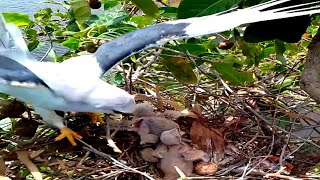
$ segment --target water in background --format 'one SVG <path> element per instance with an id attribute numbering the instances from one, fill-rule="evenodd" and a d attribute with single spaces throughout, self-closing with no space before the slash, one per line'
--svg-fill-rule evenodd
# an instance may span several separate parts
<path id="1" fill-rule="evenodd" d="M 58 9 L 60 7 L 57 5 L 48 4 L 44 3 L 48 0 L 0 0 L 0 11 L 3 12 L 18 12 L 25 13 L 31 16 L 32 15 L 37 11 L 41 9 L 46 8 Z M 64 0 L 53 0 L 56 2 L 61 2 Z"/>
<path id="2" fill-rule="evenodd" d="M 50 8 L 54 10 L 64 10 L 61 6 L 52 4 L 46 4 L 47 0 L 0 0 L 0 12 L 17 12 L 24 13 L 29 15 L 32 20 L 33 18 L 33 14 L 39 10 L 46 8 Z M 31 53 L 39 59 L 43 57 L 46 52 L 49 48 L 50 47 L 49 43 L 47 43 L 41 48 L 35 50 Z M 54 49 L 59 56 L 63 55 L 67 50 L 67 49 L 63 47 L 59 44 L 55 43 L 54 45 Z M 56 2 L 61 2 L 64 0 L 53 0 Z"/>

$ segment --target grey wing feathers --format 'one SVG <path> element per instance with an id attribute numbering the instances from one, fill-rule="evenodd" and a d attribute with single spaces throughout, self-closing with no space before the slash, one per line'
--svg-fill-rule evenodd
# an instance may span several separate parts
<path id="1" fill-rule="evenodd" d="M 27 68 L 16 61 L 5 56 L 0 55 L 0 83 L 12 84 L 13 82 L 20 83 L 26 86 L 31 85 L 35 85 L 40 84 L 46 86 L 47 86 L 40 78 Z"/>

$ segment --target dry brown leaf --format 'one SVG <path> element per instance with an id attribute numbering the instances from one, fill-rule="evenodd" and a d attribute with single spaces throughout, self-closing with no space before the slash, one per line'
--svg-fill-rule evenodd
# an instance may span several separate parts
<path id="1" fill-rule="evenodd" d="M 3 158 L 0 158 L 0 176 L 4 176 L 6 171 L 6 167 L 5 162 Z"/>
<path id="2" fill-rule="evenodd" d="M 208 153 L 209 154 L 211 154 L 210 150 L 211 151 L 216 150 L 218 154 L 217 158 L 219 161 L 223 159 L 224 155 L 225 147 L 225 143 L 222 132 L 218 129 L 213 128 L 209 128 L 196 121 L 192 124 L 192 126 L 190 132 L 191 139 L 192 143 L 198 146 L 198 148 Z"/>
<path id="3" fill-rule="evenodd" d="M 156 105 L 159 109 L 159 110 L 163 111 L 164 109 L 163 98 L 161 96 L 160 91 L 160 87 L 158 83 L 156 86 L 156 93 L 157 101 Z"/>
<path id="4" fill-rule="evenodd" d="M 227 117 L 223 125 L 222 126 L 221 130 L 223 131 L 229 128 L 231 127 L 229 126 L 236 126 L 247 120 L 249 118 L 242 116 L 230 116 L 228 117 Z"/>
<path id="5" fill-rule="evenodd" d="M 182 0 L 169 0 L 168 2 L 170 6 L 174 7 L 178 7 L 179 5 Z"/>
<path id="6" fill-rule="evenodd" d="M 16 151 L 17 156 L 21 163 L 23 164 L 29 169 L 35 180 L 41 180 L 43 179 L 40 172 L 39 171 L 36 165 L 30 160 L 29 155 L 30 153 L 27 151 Z"/>
<path id="7" fill-rule="evenodd" d="M 194 112 L 197 114 L 201 115 L 202 113 L 202 112 L 201 108 L 199 104 L 194 104 L 192 110 Z"/>

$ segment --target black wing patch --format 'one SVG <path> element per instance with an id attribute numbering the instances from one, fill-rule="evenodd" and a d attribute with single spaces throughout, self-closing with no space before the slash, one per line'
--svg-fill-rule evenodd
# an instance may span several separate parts
<path id="1" fill-rule="evenodd" d="M 27 84 L 29 83 L 34 85 L 36 84 L 40 84 L 45 86 L 48 87 L 48 85 L 36 75 L 26 67 L 14 60 L 10 58 L 3 56 L 0 55 L 0 79 L 5 80 L 1 82 L 10 84 L 13 82 L 23 83 Z"/>

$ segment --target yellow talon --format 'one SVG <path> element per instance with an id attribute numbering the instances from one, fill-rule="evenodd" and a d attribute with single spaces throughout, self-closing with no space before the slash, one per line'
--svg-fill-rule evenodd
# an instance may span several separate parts
<path id="1" fill-rule="evenodd" d="M 104 122 L 100 115 L 100 113 L 88 112 L 85 113 L 88 115 L 89 115 L 91 120 L 92 124 L 96 124 L 98 121 L 100 124 L 104 124 Z"/>
<path id="2" fill-rule="evenodd" d="M 66 137 L 67 137 L 67 138 L 72 145 L 75 146 L 77 145 L 74 139 L 75 138 L 81 139 L 83 137 L 81 136 L 72 130 L 68 128 L 65 127 L 65 128 L 60 129 L 61 134 L 57 137 L 56 136 L 55 141 L 58 141 Z"/>

